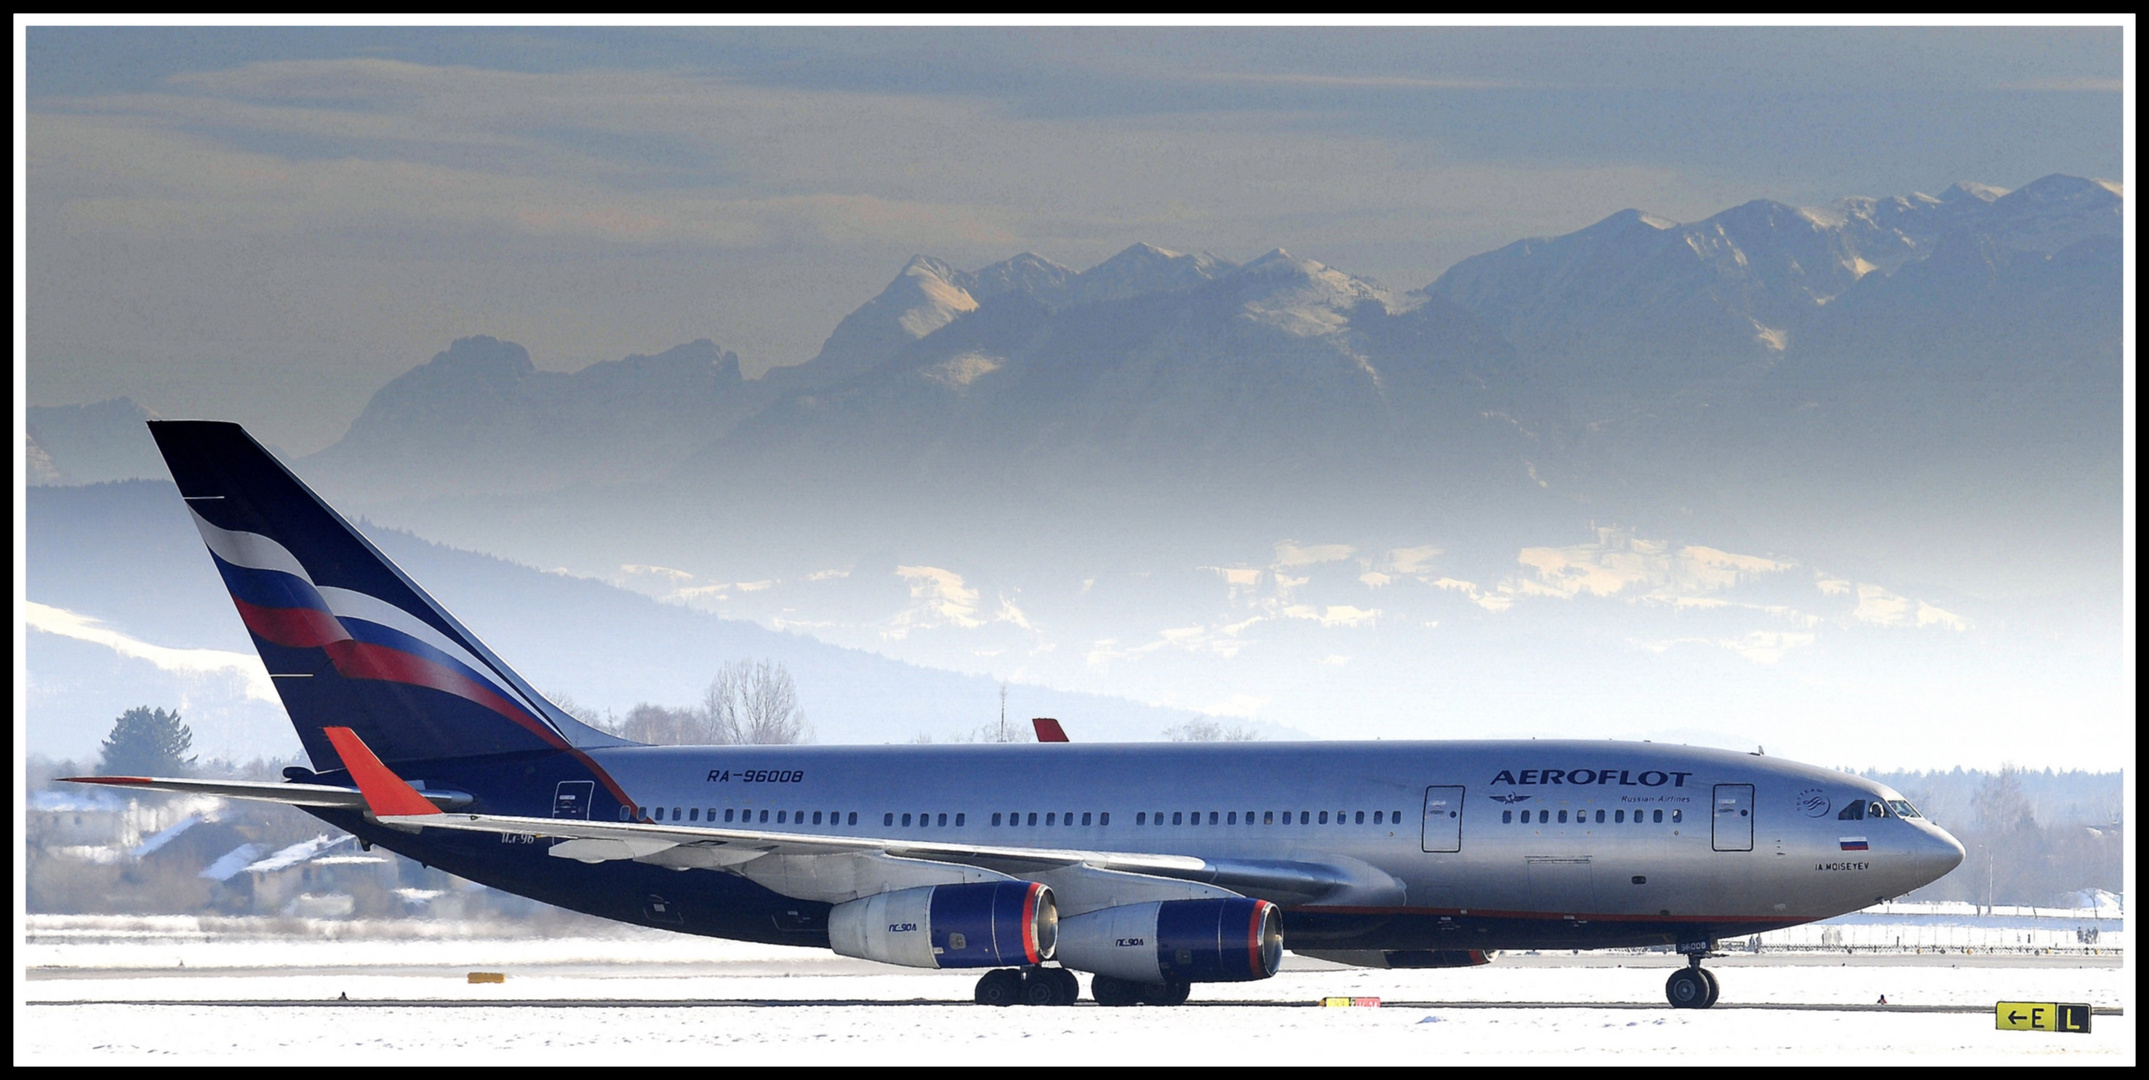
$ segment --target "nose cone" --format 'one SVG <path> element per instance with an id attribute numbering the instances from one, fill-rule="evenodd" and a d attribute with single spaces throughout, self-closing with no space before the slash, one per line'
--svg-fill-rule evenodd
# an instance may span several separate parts
<path id="1" fill-rule="evenodd" d="M 1966 853 L 1962 844 L 1947 832 L 1936 825 L 1928 825 L 1921 842 L 1917 847 L 1915 860 L 1921 879 L 1927 883 L 1937 880 L 1958 867 L 1965 859 Z"/>

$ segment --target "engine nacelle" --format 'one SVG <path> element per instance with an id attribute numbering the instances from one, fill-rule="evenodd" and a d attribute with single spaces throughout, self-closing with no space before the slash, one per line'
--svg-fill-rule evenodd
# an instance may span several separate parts
<path id="1" fill-rule="evenodd" d="M 1035 965 L 1054 956 L 1058 915 L 1050 888 L 1038 883 L 1005 881 L 920 887 L 872 895 L 834 906 L 827 921 L 831 948 L 838 954 L 910 967 L 951 968 Z"/>
<path id="2" fill-rule="evenodd" d="M 1058 960 L 1066 967 L 1145 984 L 1247 981 L 1265 979 L 1277 973 L 1283 949 L 1280 914 L 1275 905 L 1255 898 L 1164 901 L 1118 906 L 1067 918 L 1059 926 Z"/>

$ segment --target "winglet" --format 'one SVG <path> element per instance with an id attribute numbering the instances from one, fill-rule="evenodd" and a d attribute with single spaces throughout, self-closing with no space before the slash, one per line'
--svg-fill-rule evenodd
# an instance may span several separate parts
<path id="1" fill-rule="evenodd" d="M 359 790 L 371 812 L 379 818 L 436 814 L 442 813 L 439 809 L 382 763 L 351 728 L 330 727 L 323 729 Z"/>
<path id="2" fill-rule="evenodd" d="M 1045 717 L 1032 718 L 1038 743 L 1066 743 L 1070 741 L 1057 719 Z"/>

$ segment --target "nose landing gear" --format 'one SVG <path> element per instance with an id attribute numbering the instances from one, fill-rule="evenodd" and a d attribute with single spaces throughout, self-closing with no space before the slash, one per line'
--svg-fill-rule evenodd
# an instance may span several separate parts
<path id="1" fill-rule="evenodd" d="M 1704 1009 L 1715 1005 L 1720 993 L 1720 985 L 1715 975 L 1700 965 L 1705 957 L 1720 955 L 1712 952 L 1713 941 L 1690 946 L 1683 944 L 1679 950 L 1687 956 L 1688 966 L 1673 973 L 1668 979 L 1666 985 L 1667 999 L 1674 1008 Z"/>

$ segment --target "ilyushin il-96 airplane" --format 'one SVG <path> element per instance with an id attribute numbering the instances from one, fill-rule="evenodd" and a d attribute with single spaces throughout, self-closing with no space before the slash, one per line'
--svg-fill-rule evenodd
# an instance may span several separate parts
<path id="1" fill-rule="evenodd" d="M 612 920 L 722 938 L 796 945 L 912 968 L 984 968 L 974 993 L 979 1004 L 1072 1004 L 1085 971 L 1099 1005 L 1181 1005 L 1195 983 L 1268 979 L 1284 951 L 1370 968 L 1457 967 L 1485 963 L 1497 950 L 1673 947 L 1688 958 L 1665 985 L 1672 1006 L 1704 1009 L 1718 1000 L 1718 979 L 1701 965 L 1722 940 L 1852 912 L 1934 881 L 1963 861 L 1963 847 L 1892 789 L 1853 775 L 1745 753 L 1644 743 L 1539 740 L 1390 742 L 645 747 L 584 725 L 549 702 L 236 424 L 203 421 L 154 421 L 152 433 L 315 768 L 286 769 L 286 783 L 99 776 L 82 781 L 292 804 L 362 840 L 482 884 Z"/>

